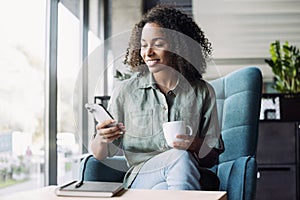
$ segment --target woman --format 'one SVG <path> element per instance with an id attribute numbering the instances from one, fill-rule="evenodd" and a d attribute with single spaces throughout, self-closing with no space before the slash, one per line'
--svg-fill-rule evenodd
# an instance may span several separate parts
<path id="1" fill-rule="evenodd" d="M 91 144 L 93 154 L 99 161 L 109 156 L 114 156 L 121 148 L 130 168 L 126 174 L 124 180 L 125 187 L 131 188 L 185 190 L 218 189 L 218 181 L 217 176 L 205 168 L 211 167 L 217 163 L 219 154 L 224 151 L 223 143 L 218 125 L 215 96 L 212 87 L 202 79 L 202 75 L 205 71 L 206 65 L 205 59 L 211 54 L 211 46 L 202 31 L 190 17 L 171 7 L 159 5 L 150 10 L 135 27 L 132 32 L 129 45 L 125 59 L 125 63 L 138 73 L 115 89 L 110 102 L 109 110 L 116 120 L 107 120 L 97 125 L 97 132 Z M 193 128 L 193 135 L 180 134 L 176 137 L 183 140 L 173 143 L 173 148 L 168 146 L 164 137 L 162 126 L 163 122 L 183 120 Z"/>

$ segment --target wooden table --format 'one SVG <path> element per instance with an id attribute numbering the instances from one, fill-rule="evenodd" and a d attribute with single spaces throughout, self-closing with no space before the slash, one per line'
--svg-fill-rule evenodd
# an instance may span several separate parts
<path id="1" fill-rule="evenodd" d="M 110 199 L 123 200 L 161 200 L 159 199 L 172 200 L 227 200 L 226 192 L 222 191 L 182 191 L 160 190 L 135 190 L 125 190 L 119 195 L 113 197 Z M 57 186 L 48 186 L 43 188 L 29 191 L 21 192 L 14 194 L 6 195 L 0 197 L 1 200 L 77 200 L 75 199 L 81 200 L 85 200 L 98 199 L 100 198 L 74 197 L 57 197 L 54 191 Z M 107 199 L 109 198 L 104 198 Z"/>

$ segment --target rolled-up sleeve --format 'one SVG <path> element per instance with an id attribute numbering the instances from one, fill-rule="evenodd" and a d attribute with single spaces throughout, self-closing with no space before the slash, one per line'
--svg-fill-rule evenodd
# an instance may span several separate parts
<path id="1" fill-rule="evenodd" d="M 205 163 L 211 165 L 216 163 L 218 159 L 219 154 L 220 154 L 225 151 L 224 150 L 224 146 L 221 134 L 221 130 L 219 125 L 217 109 L 216 98 L 215 93 L 213 88 L 210 84 L 206 83 L 207 87 L 207 90 L 204 97 L 203 111 L 202 116 L 200 127 L 200 137 L 204 139 L 203 145 L 201 147 L 198 154 L 199 159 L 202 159 L 204 164 Z"/>

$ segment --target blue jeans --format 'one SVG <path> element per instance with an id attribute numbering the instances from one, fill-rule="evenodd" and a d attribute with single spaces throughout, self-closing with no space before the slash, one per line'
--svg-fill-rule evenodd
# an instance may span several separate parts
<path id="1" fill-rule="evenodd" d="M 140 189 L 155 189 L 178 190 L 200 190 L 201 188 L 199 181 L 200 179 L 199 165 L 195 158 L 194 158 L 190 152 L 183 150 L 172 149 L 155 156 L 146 162 L 141 169 L 133 183 L 132 182 L 131 188 Z"/>

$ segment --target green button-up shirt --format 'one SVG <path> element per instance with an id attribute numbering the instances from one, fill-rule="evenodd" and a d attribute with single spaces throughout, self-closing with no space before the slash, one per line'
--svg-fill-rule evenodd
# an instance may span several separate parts
<path id="1" fill-rule="evenodd" d="M 122 148 L 130 169 L 125 178 L 125 186 L 129 186 L 134 179 L 137 173 L 145 161 L 160 153 L 170 149 L 164 138 L 162 126 L 163 122 L 182 120 L 192 127 L 194 136 L 204 138 L 205 145 L 197 153 L 199 158 L 204 158 L 213 147 L 220 152 L 224 152 L 223 142 L 220 136 L 220 131 L 217 117 L 216 102 L 214 92 L 212 88 L 206 81 L 202 80 L 195 86 L 191 86 L 184 77 L 180 77 L 176 88 L 165 95 L 158 89 L 151 73 L 148 72 L 143 75 L 136 75 L 127 81 L 122 81 L 114 91 L 109 104 L 109 110 L 117 122 L 123 122 L 126 130 L 125 135 L 109 145 L 109 155 L 113 156 L 118 150 L 117 146 Z"/>

